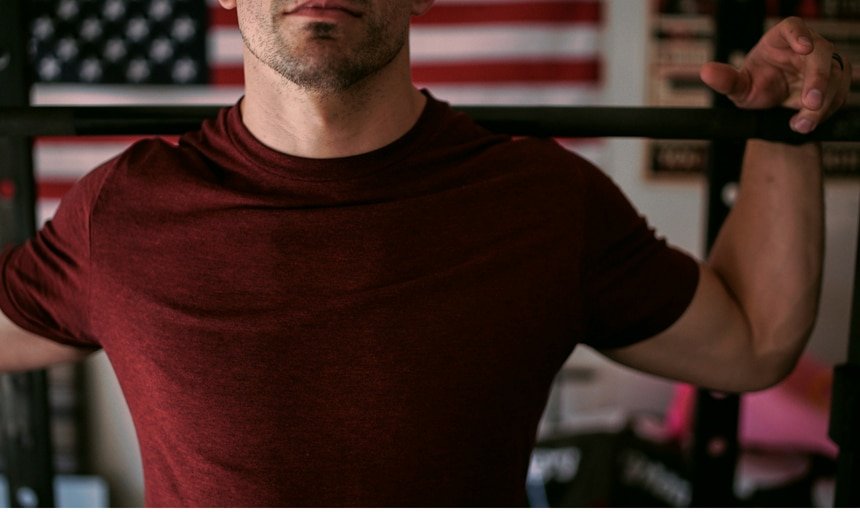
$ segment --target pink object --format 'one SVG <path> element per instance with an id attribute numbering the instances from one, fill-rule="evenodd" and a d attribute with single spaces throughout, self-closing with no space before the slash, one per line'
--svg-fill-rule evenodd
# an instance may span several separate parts
<path id="1" fill-rule="evenodd" d="M 838 448 L 828 437 L 829 416 L 832 382 L 832 369 L 824 366 L 808 357 L 804 357 L 790 376 L 779 385 L 764 391 L 744 395 L 741 405 L 739 433 L 742 446 L 781 449 L 794 449 L 813 452 L 833 457 L 837 456 Z"/>
<path id="2" fill-rule="evenodd" d="M 742 397 L 739 426 L 739 436 L 742 448 L 760 448 L 784 451 L 794 450 L 812 452 L 834 457 L 838 454 L 838 447 L 827 437 L 832 383 L 832 370 L 806 355 L 801 359 L 793 373 L 785 380 L 776 386 L 764 391 L 746 394 Z M 667 413 L 665 427 L 668 434 L 683 443 L 688 442 L 691 436 L 696 393 L 694 387 L 686 384 L 679 384 Z"/>

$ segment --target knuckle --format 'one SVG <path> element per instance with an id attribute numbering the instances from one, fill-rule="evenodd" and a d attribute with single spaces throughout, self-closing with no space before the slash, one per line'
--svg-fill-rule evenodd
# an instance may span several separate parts
<path id="1" fill-rule="evenodd" d="M 791 16 L 784 19 L 778 24 L 778 28 L 786 34 L 802 35 L 809 31 L 802 19 L 796 16 Z"/>

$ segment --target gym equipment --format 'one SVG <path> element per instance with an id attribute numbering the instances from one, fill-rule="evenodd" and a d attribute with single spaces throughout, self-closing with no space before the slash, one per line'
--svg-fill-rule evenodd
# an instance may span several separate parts
<path id="1" fill-rule="evenodd" d="M 726 107 L 716 108 L 586 107 L 455 106 L 490 130 L 520 135 L 563 137 L 627 137 L 681 139 L 720 139 L 743 140 L 751 138 L 798 143 L 806 141 L 843 141 L 860 139 L 860 108 L 844 109 L 807 136 L 789 130 L 789 122 L 792 112 L 787 109 L 752 111 Z M 176 134 L 196 129 L 204 119 L 215 117 L 222 106 L 38 106 L 0 108 L 0 135 L 34 136 Z"/>

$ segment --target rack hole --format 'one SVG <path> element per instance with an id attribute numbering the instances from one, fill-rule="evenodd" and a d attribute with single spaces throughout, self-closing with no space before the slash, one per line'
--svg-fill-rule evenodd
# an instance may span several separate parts
<path id="1" fill-rule="evenodd" d="M 0 48 L 0 72 L 5 71 L 9 66 L 11 62 L 11 54 L 8 50 L 4 48 Z"/>
<path id="2" fill-rule="evenodd" d="M 5 200 L 9 200 L 15 197 L 16 193 L 16 187 L 14 182 L 8 179 L 0 179 L 0 199 Z"/>
<path id="3" fill-rule="evenodd" d="M 17 489 L 15 496 L 20 507 L 27 508 L 35 508 L 39 506 L 39 499 L 37 493 L 32 488 L 24 486 Z"/>

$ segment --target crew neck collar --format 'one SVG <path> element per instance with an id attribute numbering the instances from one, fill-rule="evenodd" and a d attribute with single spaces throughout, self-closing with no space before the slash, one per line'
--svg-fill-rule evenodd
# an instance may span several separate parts
<path id="1" fill-rule="evenodd" d="M 280 152 L 264 144 L 252 134 L 243 121 L 239 105 L 244 98 L 222 113 L 222 128 L 237 152 L 257 169 L 289 179 L 312 182 L 330 182 L 360 179 L 364 177 L 374 175 L 406 157 L 424 142 L 433 136 L 440 128 L 440 122 L 446 109 L 446 104 L 435 99 L 425 90 L 421 90 L 427 99 L 423 110 L 416 122 L 406 133 L 391 143 L 370 152 L 344 157 L 319 159 L 296 156 Z"/>

